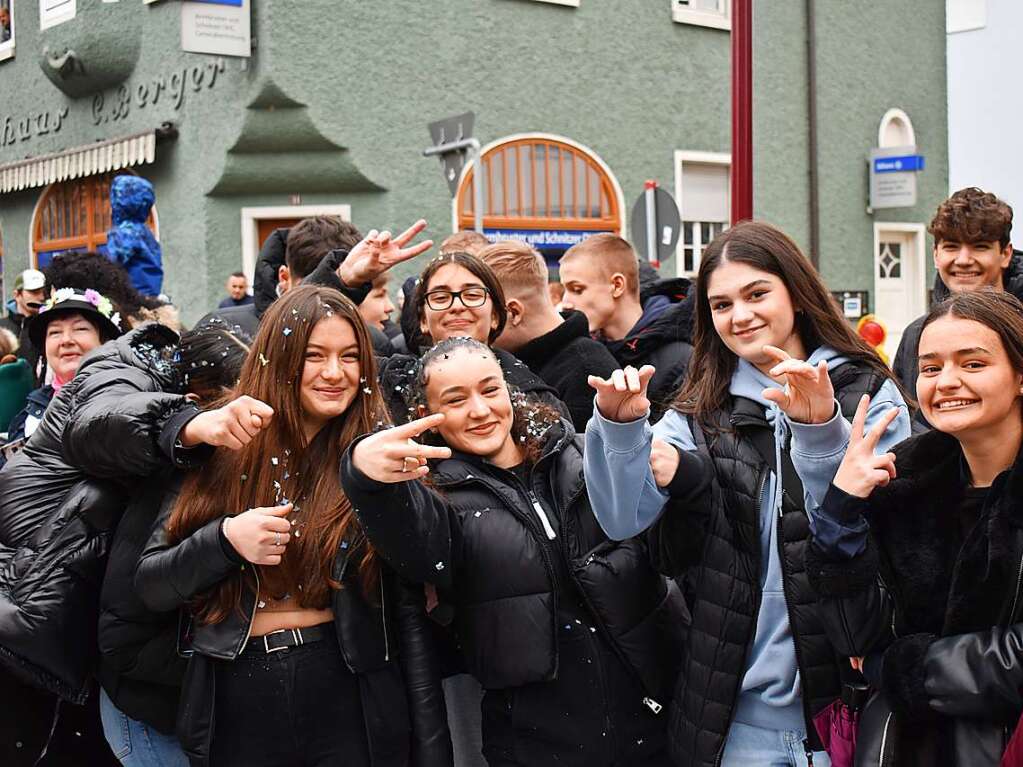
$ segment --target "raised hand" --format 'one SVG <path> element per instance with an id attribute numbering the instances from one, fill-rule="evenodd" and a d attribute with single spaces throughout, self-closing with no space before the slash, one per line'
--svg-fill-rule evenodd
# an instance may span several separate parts
<path id="1" fill-rule="evenodd" d="M 427 460 L 431 458 L 448 458 L 451 454 L 451 448 L 425 445 L 416 442 L 415 438 L 425 431 L 442 423 L 445 417 L 441 412 L 376 433 L 364 439 L 357 444 L 352 456 L 354 466 L 365 475 L 379 482 L 394 483 L 421 478 L 429 472 Z"/>
<path id="2" fill-rule="evenodd" d="M 853 420 L 849 445 L 833 481 L 834 486 L 852 496 L 867 498 L 876 487 L 887 485 L 896 476 L 895 455 L 890 452 L 880 455 L 875 455 L 875 451 L 882 436 L 899 412 L 898 408 L 889 409 L 870 430 L 864 435 L 866 417 L 869 403 L 869 396 L 864 394 L 859 403 Z"/>
<path id="3" fill-rule="evenodd" d="M 268 426 L 274 414 L 273 408 L 260 401 L 247 395 L 243 395 L 219 408 L 201 413 L 189 421 L 179 435 L 182 446 L 189 447 L 203 443 L 218 447 L 224 447 L 234 450 L 239 450 L 251 441 L 259 431 Z"/>
<path id="4" fill-rule="evenodd" d="M 248 562 L 260 565 L 278 565 L 290 539 L 291 522 L 285 517 L 292 512 L 293 504 L 289 503 L 281 506 L 252 508 L 236 516 L 225 518 L 222 528 L 225 536 L 234 549 Z"/>
<path id="5" fill-rule="evenodd" d="M 427 251 L 433 244 L 432 240 L 426 240 L 410 247 L 406 247 L 427 225 L 426 220 L 420 219 L 397 237 L 393 237 L 389 231 L 379 232 L 373 229 L 353 248 L 337 270 L 338 276 L 345 285 L 353 287 L 370 282 L 395 265 L 413 258 Z"/>
<path id="6" fill-rule="evenodd" d="M 587 379 L 589 385 L 596 390 L 596 405 L 601 415 L 608 420 L 619 422 L 629 422 L 646 416 L 651 404 L 646 396 L 648 385 L 656 370 L 652 365 L 646 365 L 638 370 L 631 366 L 614 371 L 609 379 L 591 375 Z"/>
<path id="7" fill-rule="evenodd" d="M 792 357 L 782 349 L 768 345 L 763 350 L 779 361 L 770 371 L 770 375 L 775 378 L 784 377 L 785 385 L 783 389 L 770 388 L 763 390 L 763 396 L 776 404 L 793 421 L 810 424 L 818 424 L 827 422 L 834 416 L 835 408 L 834 390 L 828 374 L 827 363 L 823 360 L 816 366 Z"/>
<path id="8" fill-rule="evenodd" d="M 669 485 L 677 472 L 680 461 L 678 450 L 671 444 L 659 439 L 654 438 L 651 445 L 650 464 L 655 481 L 658 486 L 663 488 Z"/>

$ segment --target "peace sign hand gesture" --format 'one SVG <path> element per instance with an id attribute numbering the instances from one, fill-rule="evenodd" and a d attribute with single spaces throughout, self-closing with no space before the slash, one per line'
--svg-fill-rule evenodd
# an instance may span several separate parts
<path id="1" fill-rule="evenodd" d="M 834 391 L 827 369 L 827 363 L 823 360 L 814 366 L 805 361 L 793 358 L 787 352 L 774 346 L 766 345 L 764 351 L 779 361 L 770 371 L 770 375 L 776 378 L 784 376 L 786 385 L 782 389 L 768 388 L 763 391 L 763 396 L 776 404 L 792 421 L 808 424 L 818 424 L 825 423 L 833 417 L 835 408 Z"/>
<path id="2" fill-rule="evenodd" d="M 447 458 L 451 456 L 450 448 L 419 444 L 413 439 L 423 432 L 442 423 L 445 417 L 441 412 L 373 434 L 358 443 L 353 452 L 352 459 L 354 467 L 373 480 L 386 483 L 396 483 L 420 478 L 428 474 L 427 460 L 431 458 Z"/>
<path id="3" fill-rule="evenodd" d="M 638 370 L 631 366 L 614 371 L 609 379 L 588 375 L 588 383 L 596 392 L 596 405 L 601 415 L 608 420 L 625 423 L 645 417 L 651 404 L 646 396 L 648 385 L 656 370 L 652 365 L 646 365 Z"/>
<path id="4" fill-rule="evenodd" d="M 397 264 L 411 259 L 427 251 L 433 244 L 432 240 L 426 240 L 410 247 L 406 247 L 427 225 L 426 220 L 420 219 L 397 237 L 393 237 L 389 231 L 379 232 L 373 229 L 353 248 L 337 270 L 338 276 L 345 285 L 353 287 L 370 282 Z"/>
<path id="5" fill-rule="evenodd" d="M 886 412 L 865 436 L 864 431 L 870 396 L 864 395 L 860 400 L 853 420 L 849 445 L 839 468 L 833 480 L 834 486 L 850 495 L 866 499 L 876 487 L 887 485 L 896 476 L 895 455 L 890 452 L 880 455 L 874 454 L 882 436 L 899 413 L 899 408 L 892 408 Z"/>

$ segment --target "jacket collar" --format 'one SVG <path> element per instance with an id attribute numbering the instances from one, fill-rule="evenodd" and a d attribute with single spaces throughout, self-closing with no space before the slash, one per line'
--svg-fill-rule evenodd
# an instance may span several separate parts
<path id="1" fill-rule="evenodd" d="M 915 603 L 903 607 L 913 615 L 914 630 L 940 631 L 944 636 L 986 629 L 1010 619 L 1008 612 L 1014 601 L 1021 567 L 1023 516 L 1023 449 L 1012 466 L 997 477 L 988 494 L 981 520 L 961 543 L 957 511 L 965 489 L 962 449 L 955 438 L 935 430 L 913 437 L 895 448 L 896 466 L 901 476 L 879 491 L 874 515 L 884 515 L 888 551 L 898 570 L 899 590 Z"/>
<path id="2" fill-rule="evenodd" d="M 517 350 L 516 356 L 529 367 L 541 367 L 544 363 L 556 358 L 568 344 L 578 338 L 589 338 L 588 320 L 582 312 L 572 310 L 562 314 L 564 321 L 551 331 L 532 340 Z"/>

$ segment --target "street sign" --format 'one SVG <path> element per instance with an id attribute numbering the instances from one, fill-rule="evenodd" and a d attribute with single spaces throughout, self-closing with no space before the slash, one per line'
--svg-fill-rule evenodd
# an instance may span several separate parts
<path id="1" fill-rule="evenodd" d="M 921 155 L 903 155 L 905 156 L 887 157 L 879 157 L 874 159 L 873 164 L 875 173 L 881 173 L 907 171 L 920 171 L 924 169 L 925 163 L 925 158 Z"/>
<path id="2" fill-rule="evenodd" d="M 917 173 L 924 169 L 924 157 L 916 153 L 916 146 L 901 146 L 899 147 L 875 148 L 870 151 L 869 177 L 870 209 L 880 209 L 915 206 L 917 200 Z"/>
<path id="3" fill-rule="evenodd" d="M 631 229 L 632 243 L 638 253 L 646 255 L 648 261 L 656 267 L 673 253 L 679 237 L 680 229 L 680 217 L 678 207 L 670 193 L 658 187 L 656 181 L 647 181 L 643 192 L 636 201 L 632 209 L 631 220 Z"/>
<path id="4" fill-rule="evenodd" d="M 483 231 L 484 235 L 492 242 L 511 240 L 517 240 L 525 243 L 538 250 L 549 249 L 566 249 L 581 242 L 588 237 L 602 232 L 596 231 L 548 230 L 530 230 L 492 229 L 488 228 Z"/>
<path id="5" fill-rule="evenodd" d="M 472 137 L 474 125 L 474 112 L 468 112 L 463 114 L 443 119 L 429 124 L 429 131 L 435 147 L 462 141 Z M 440 154 L 442 169 L 452 197 L 456 194 L 459 179 L 466 160 L 468 147 L 461 149 L 455 149 Z"/>

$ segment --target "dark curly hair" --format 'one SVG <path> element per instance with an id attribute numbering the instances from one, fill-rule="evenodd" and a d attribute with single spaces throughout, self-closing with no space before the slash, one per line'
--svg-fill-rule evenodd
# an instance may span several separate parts
<path id="1" fill-rule="evenodd" d="M 250 352 L 252 339 L 237 326 L 231 326 L 219 317 L 212 317 L 181 336 L 174 365 L 184 390 L 197 396 L 203 405 L 208 404 L 236 385 L 243 365 Z"/>
<path id="2" fill-rule="evenodd" d="M 47 282 L 55 291 L 64 288 L 73 288 L 80 292 L 92 289 L 107 297 L 123 317 L 136 317 L 146 302 L 143 297 L 134 287 L 126 270 L 102 254 L 91 252 L 84 253 L 66 252 L 55 256 L 51 262 L 44 270 Z"/>
<path id="3" fill-rule="evenodd" d="M 939 205 L 933 218 L 928 226 L 928 231 L 934 238 L 936 247 L 943 240 L 965 243 L 991 242 L 997 240 L 1003 250 L 1009 243 L 1013 217 L 1012 208 L 993 194 L 974 187 L 969 187 L 957 191 Z"/>
<path id="4" fill-rule="evenodd" d="M 513 408 L 513 421 L 511 434 L 522 450 L 524 460 L 531 464 L 536 462 L 542 455 L 550 428 L 560 421 L 560 414 L 548 405 L 529 398 L 512 386 L 506 383 Z M 497 358 L 489 347 L 470 337 L 453 337 L 436 344 L 425 353 L 419 362 L 418 370 L 413 386 L 413 402 L 428 413 L 426 390 L 430 369 L 434 363 L 447 357 L 458 350 L 469 350 L 490 356 L 497 364 Z M 443 440 L 433 434 L 424 434 L 422 438 L 434 444 L 443 444 Z"/>

